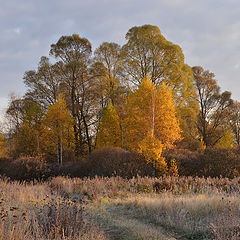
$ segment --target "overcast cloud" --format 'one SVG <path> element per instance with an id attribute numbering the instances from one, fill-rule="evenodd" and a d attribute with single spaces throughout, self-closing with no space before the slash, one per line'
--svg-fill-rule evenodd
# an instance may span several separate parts
<path id="1" fill-rule="evenodd" d="M 51 44 L 56 42 L 63 35 L 70 35 L 77 32 L 81 37 L 87 37 L 95 48 L 103 41 L 113 41 L 123 45 L 126 32 L 133 26 L 147 24 L 157 25 L 166 38 L 182 47 L 185 57 L 185 62 L 191 66 L 200 65 L 216 74 L 216 78 L 222 89 L 232 91 L 234 99 L 240 100 L 238 93 L 240 89 L 239 77 L 240 71 L 240 0 L 204 0 L 198 1 L 186 0 L 87 0 L 10 0 L 0 0 L 0 113 L 7 105 L 9 94 L 13 92 L 21 96 L 25 90 L 22 78 L 25 71 L 37 68 L 41 56 L 48 55 Z"/>

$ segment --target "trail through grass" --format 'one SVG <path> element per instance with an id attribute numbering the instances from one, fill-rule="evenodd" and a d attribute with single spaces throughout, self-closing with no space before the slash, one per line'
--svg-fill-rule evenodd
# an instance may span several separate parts
<path id="1" fill-rule="evenodd" d="M 86 211 L 97 223 L 101 223 L 100 228 L 109 235 L 111 239 L 123 240 L 128 239 L 138 240 L 157 239 L 189 239 L 196 240 L 215 239 L 213 232 L 218 231 L 221 235 L 218 239 L 230 240 L 237 239 L 239 219 L 239 201 L 234 197 L 226 197 L 226 200 L 220 195 L 209 196 L 204 194 L 196 195 L 180 195 L 178 196 L 167 193 L 165 194 L 133 194 L 123 198 L 104 198 L 87 205 Z"/>
<path id="2" fill-rule="evenodd" d="M 98 223 L 100 224 L 100 228 L 108 235 L 110 239 L 115 240 L 170 240 L 174 240 L 175 238 L 161 226 L 157 226 L 146 219 L 140 219 L 136 214 L 136 212 L 131 209 L 127 209 L 123 206 L 119 205 L 106 205 L 102 205 L 94 206 L 88 206 L 87 211 L 90 216 Z"/>

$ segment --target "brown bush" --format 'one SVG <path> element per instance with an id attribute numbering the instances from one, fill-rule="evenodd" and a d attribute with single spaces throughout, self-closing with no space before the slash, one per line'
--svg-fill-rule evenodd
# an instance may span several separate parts
<path id="1" fill-rule="evenodd" d="M 219 176 L 232 178 L 239 175 L 240 171 L 240 148 L 233 149 L 229 148 L 223 148 L 211 147 L 213 148 L 208 148 L 203 152 L 192 152 L 185 149 L 181 149 L 173 150 L 167 153 L 166 156 L 168 163 L 173 159 L 175 159 L 177 163 L 179 171 L 179 175 L 184 176 L 190 176 L 221 177 Z"/>
<path id="2" fill-rule="evenodd" d="M 154 172 L 153 167 L 149 164 L 147 164 L 143 156 L 138 155 L 138 154 L 127 151 L 120 148 L 112 147 L 106 147 L 95 151 L 90 154 L 87 160 L 90 171 L 90 176 L 96 176 L 94 175 L 103 176 L 110 176 L 114 175 L 129 178 L 139 175 L 140 176 L 153 176 Z"/>
<path id="3" fill-rule="evenodd" d="M 12 162 L 12 166 L 10 170 L 11 171 L 10 174 L 6 174 L 10 177 L 16 180 L 30 180 L 39 179 L 37 180 L 43 179 L 45 178 L 48 171 L 47 165 L 44 159 L 40 157 L 22 157 L 17 159 Z"/>
<path id="4" fill-rule="evenodd" d="M 198 152 L 193 152 L 186 149 L 174 149 L 176 150 L 172 150 L 167 153 L 165 153 L 165 155 L 168 165 L 170 165 L 170 163 L 173 159 L 175 160 L 178 167 L 178 171 L 179 175 L 184 176 L 201 176 L 203 175 L 202 170 L 202 165 L 201 161 L 202 157 L 202 154 Z"/>
<path id="5" fill-rule="evenodd" d="M 8 159 L 1 158 L 0 161 L 0 175 L 3 176 L 7 176 L 6 173 L 6 171 L 7 173 L 10 166 L 12 163 L 12 161 Z"/>
<path id="6" fill-rule="evenodd" d="M 89 176 L 90 171 L 89 166 L 90 165 L 86 162 L 88 161 L 77 161 L 73 162 L 69 162 L 65 163 L 61 166 L 55 165 L 51 165 L 51 168 L 52 176 L 63 176 L 74 177 L 78 177 L 80 178 Z"/>
<path id="7" fill-rule="evenodd" d="M 237 154 L 236 149 L 224 148 L 218 148 L 214 147 L 216 148 L 207 148 L 204 153 L 202 161 L 202 163 L 204 171 L 204 176 L 208 176 L 215 177 L 220 176 L 232 178 L 236 176 L 239 176 L 240 170 L 240 157 L 238 153 Z"/>

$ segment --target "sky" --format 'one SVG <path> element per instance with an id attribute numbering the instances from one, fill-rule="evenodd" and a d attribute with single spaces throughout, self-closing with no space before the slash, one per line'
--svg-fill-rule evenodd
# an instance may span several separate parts
<path id="1" fill-rule="evenodd" d="M 0 117 L 4 112 L 8 104 L 9 95 L 13 93 L 17 96 L 22 96 L 26 90 L 23 81 L 23 76 L 25 71 L 36 69 L 41 56 L 48 56 L 51 44 L 56 43 L 61 36 L 75 33 L 90 40 L 94 49 L 104 41 L 117 43 L 121 45 L 125 43 L 125 35 L 131 27 L 149 24 L 158 26 L 165 38 L 181 47 L 185 56 L 185 63 L 191 66 L 200 65 L 205 69 L 215 73 L 218 83 L 223 91 L 227 90 L 232 92 L 233 99 L 240 100 L 239 94 L 240 88 L 239 76 L 240 72 L 240 0 L 203 0 L 199 1 L 193 0 L 40 0 L 0 0 Z"/>

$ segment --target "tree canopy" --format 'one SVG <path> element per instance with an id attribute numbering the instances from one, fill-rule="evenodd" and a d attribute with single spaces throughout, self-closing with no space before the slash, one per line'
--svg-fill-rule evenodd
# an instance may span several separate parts
<path id="1" fill-rule="evenodd" d="M 13 157 L 25 155 L 42 155 L 49 159 L 57 159 L 60 165 L 65 157 L 74 160 L 83 160 L 96 148 L 107 146 L 118 147 L 144 155 L 147 162 L 153 164 L 162 174 L 172 164 L 166 162 L 162 155 L 173 148 L 184 148 L 192 150 L 204 149 L 214 146 L 222 147 L 239 145 L 240 133 L 239 127 L 240 117 L 238 103 L 231 100 L 231 93 L 227 91 L 221 92 L 213 73 L 199 66 L 191 67 L 186 64 L 181 47 L 167 40 L 157 26 L 149 25 L 131 27 L 126 34 L 126 41 L 122 46 L 113 42 L 103 42 L 93 51 L 89 40 L 77 34 L 62 37 L 50 46 L 49 57 L 42 56 L 36 69 L 25 72 L 23 79 L 27 89 L 26 94 L 22 97 L 12 97 L 6 113 L 11 127 L 8 133 L 4 135 L 4 143 L 9 143 L 9 154 Z M 173 173 L 176 166 L 173 161 Z"/>

